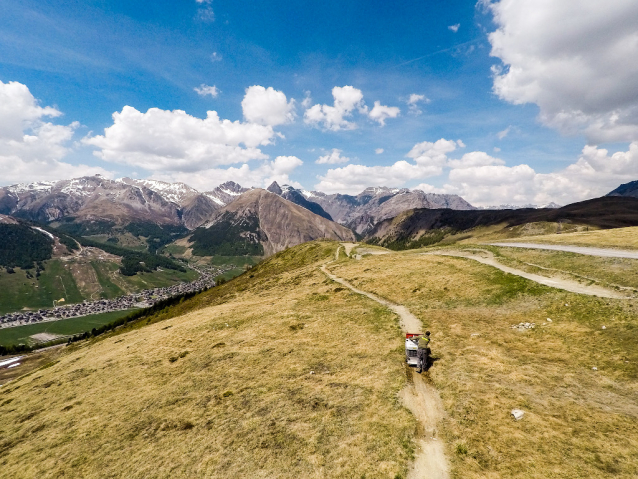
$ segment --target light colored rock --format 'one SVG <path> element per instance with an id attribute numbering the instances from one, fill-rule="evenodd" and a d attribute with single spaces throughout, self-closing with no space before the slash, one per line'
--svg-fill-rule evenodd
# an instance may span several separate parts
<path id="1" fill-rule="evenodd" d="M 511 415 L 515 418 L 513 419 L 517 420 L 517 421 L 522 419 L 525 413 L 521 410 L 519 409 L 514 409 L 511 411 Z"/>
<path id="2" fill-rule="evenodd" d="M 552 322 L 552 319 L 548 318 L 547 319 L 548 322 Z"/>
<path id="3" fill-rule="evenodd" d="M 593 372 L 594 371 L 597 371 L 598 370 L 597 367 L 592 367 Z"/>
<path id="4" fill-rule="evenodd" d="M 603 324 L 602 329 L 605 330 L 606 328 L 605 324 L 604 326 Z"/>

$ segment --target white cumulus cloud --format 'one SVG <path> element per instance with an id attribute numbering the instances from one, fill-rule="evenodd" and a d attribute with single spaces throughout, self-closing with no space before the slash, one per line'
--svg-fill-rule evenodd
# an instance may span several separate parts
<path id="1" fill-rule="evenodd" d="M 435 142 L 422 142 L 415 145 L 406 156 L 414 161 L 399 161 L 387 166 L 350 165 L 328 170 L 325 175 L 320 176 L 315 188 L 328 193 L 346 193 L 355 194 L 372 185 L 395 187 L 401 187 L 412 181 L 448 174 L 442 187 L 435 187 L 424 182 L 415 187 L 427 192 L 457 194 L 476 206 L 487 206 L 505 204 L 533 204 L 542 205 L 552 202 L 567 204 L 604 195 L 621 184 L 638 179 L 638 142 L 631 143 L 628 150 L 610 154 L 608 150 L 594 146 L 585 146 L 577 160 L 566 168 L 550 173 L 538 173 L 529 165 L 524 163 L 507 167 L 505 161 L 481 151 L 470 151 L 457 158 L 449 156 L 465 146 L 462 141 L 441 139 Z"/>
<path id="2" fill-rule="evenodd" d="M 531 2 L 524 0 L 504 0 L 494 3 L 485 0 L 481 3 L 492 13 L 498 29 L 488 36 L 492 47 L 491 54 L 501 60 L 505 67 L 494 67 L 494 91 L 502 99 L 515 104 L 535 103 L 540 109 L 539 119 L 545 124 L 567 134 L 584 133 L 592 144 L 621 141 L 634 141 L 638 139 L 638 64 L 635 60 L 638 56 L 638 2 L 631 0 L 618 0 L 602 3 L 597 0 L 566 1 L 542 0 Z"/>
<path id="3" fill-rule="evenodd" d="M 45 118 L 60 117 L 62 113 L 53 107 L 41 107 L 26 85 L 16 82 L 4 83 L 0 80 L 0 171 L 0 183 L 5 184 L 46 180 L 53 180 L 99 173 L 111 177 L 110 173 L 102 168 L 83 165 L 73 165 L 62 161 L 71 150 L 70 143 L 76 130 L 79 126 L 79 122 L 74 122 L 69 125 L 58 125 L 45 121 Z"/>
<path id="4" fill-rule="evenodd" d="M 634 180 L 638 177 L 638 142 L 633 142 L 628 150 L 609 154 L 608 150 L 592 146 L 586 146 L 577 160 L 566 168 L 550 173 L 538 173 L 531 166 L 524 164 L 506 166 L 504 161 L 479 151 L 467 153 L 459 160 L 446 160 L 446 166 L 450 168 L 447 180 L 443 187 L 435 188 L 423 183 L 416 188 L 429 192 L 458 194 L 476 206 L 490 206 L 504 204 L 524 205 L 529 204 L 541 205 L 550 203 L 567 204 L 591 198 L 603 196 L 621 184 Z"/>
<path id="5" fill-rule="evenodd" d="M 220 91 L 218 90 L 216 86 L 209 86 L 205 84 L 201 84 L 200 87 L 195 87 L 194 90 L 196 92 L 200 95 L 203 96 L 209 95 L 214 98 L 215 98 L 219 95 Z"/>
<path id="6" fill-rule="evenodd" d="M 368 115 L 373 120 L 377 122 L 382 126 L 385 126 L 385 120 L 389 118 L 396 118 L 400 113 L 400 109 L 397 107 L 391 107 L 380 104 L 380 101 L 375 101 L 374 106 Z"/>
<path id="7" fill-rule="evenodd" d="M 448 26 L 448 29 L 453 32 L 455 33 L 458 32 L 458 31 L 460 27 L 460 23 L 457 24 Z"/>
<path id="8" fill-rule="evenodd" d="M 415 160 L 417 164 L 440 167 L 440 168 L 446 165 L 448 160 L 447 154 L 453 152 L 459 147 L 463 148 L 465 146 L 461 141 L 447 140 L 442 138 L 442 139 L 432 142 L 425 141 L 417 144 L 410 150 L 406 156 Z"/>
<path id="9" fill-rule="evenodd" d="M 328 170 L 325 175 L 319 177 L 319 182 L 314 188 L 327 193 L 346 193 L 355 194 L 372 185 L 394 187 L 402 186 L 408 181 L 440 175 L 447 163 L 447 154 L 462 146 L 461 141 L 454 141 L 441 139 L 435 142 L 423 142 L 414 146 L 406 156 L 412 159 L 412 163 L 404 160 L 400 160 L 389 166 L 348 165 L 344 167 Z"/>
<path id="10" fill-rule="evenodd" d="M 342 155 L 341 157 L 342 150 L 334 148 L 330 153 L 319 157 L 316 161 L 317 164 L 332 164 L 347 163 L 351 159 Z"/>
<path id="11" fill-rule="evenodd" d="M 382 148 L 376 148 L 375 150 L 375 154 L 380 154 L 384 153 L 384 149 Z"/>
<path id="12" fill-rule="evenodd" d="M 395 187 L 400 186 L 413 179 L 435 176 L 441 173 L 440 167 L 414 164 L 401 160 L 389 166 L 369 166 L 352 164 L 341 168 L 331 169 L 323 176 L 318 177 L 320 181 L 316 184 L 315 189 L 328 193 L 342 193 L 355 194 L 372 185 Z"/>
<path id="13" fill-rule="evenodd" d="M 328 130 L 337 131 L 343 129 L 356 129 L 356 124 L 345 119 L 352 116 L 353 112 L 357 110 L 363 113 L 367 113 L 367 109 L 363 101 L 363 95 L 362 91 L 352 86 L 347 86 L 341 87 L 333 87 L 332 92 L 334 102 L 332 106 L 324 104 L 316 104 L 306 110 L 304 116 L 304 123 L 314 126 L 321 126 Z"/>
<path id="14" fill-rule="evenodd" d="M 202 119 L 192 116 L 181 110 L 170 111 L 153 108 L 143 113 L 130 106 L 125 106 L 122 111 L 113 113 L 113 125 L 104 129 L 104 135 L 87 136 L 81 142 L 99 149 L 93 153 L 104 161 L 129 165 L 151 171 L 177 171 L 192 172 L 218 166 L 269 158 L 257 147 L 270 144 L 276 135 L 271 126 L 220 119 L 216 111 L 208 111 L 206 118 Z"/>
<path id="15" fill-rule="evenodd" d="M 460 159 L 456 160 L 452 159 L 447 161 L 446 165 L 452 168 L 459 169 L 463 169 L 480 166 L 501 165 L 506 163 L 502 160 L 491 156 L 484 152 L 479 151 L 475 151 L 464 154 Z"/>
<path id="16" fill-rule="evenodd" d="M 255 85 L 246 89 L 245 97 L 242 101 L 242 106 L 244 117 L 250 122 L 264 125 L 275 126 L 292 122 L 295 116 L 295 103 L 292 98 L 289 102 L 284 93 L 271 87 L 265 88 L 263 86 Z"/>
<path id="17" fill-rule="evenodd" d="M 152 178 L 164 181 L 185 183 L 201 191 L 207 191 L 226 181 L 233 181 L 245 187 L 266 187 L 275 181 L 281 184 L 288 184 L 298 188 L 302 188 L 301 184 L 291 179 L 289 175 L 297 168 L 303 164 L 302 160 L 294 156 L 280 156 L 272 160 L 267 160 L 254 167 L 244 164 L 239 167 L 219 168 L 210 168 L 195 172 L 159 172 L 154 174 Z"/>

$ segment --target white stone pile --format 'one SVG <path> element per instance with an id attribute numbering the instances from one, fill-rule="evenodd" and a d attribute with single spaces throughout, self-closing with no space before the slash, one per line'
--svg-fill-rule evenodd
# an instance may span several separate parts
<path id="1" fill-rule="evenodd" d="M 514 326 L 513 324 L 510 329 L 516 329 L 520 331 L 524 331 L 526 330 L 533 329 L 537 326 L 536 325 L 535 323 L 526 322 L 522 322 Z"/>

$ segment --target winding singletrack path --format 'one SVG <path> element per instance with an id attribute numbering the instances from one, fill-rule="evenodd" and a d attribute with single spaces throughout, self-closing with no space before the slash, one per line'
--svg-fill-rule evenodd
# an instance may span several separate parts
<path id="1" fill-rule="evenodd" d="M 504 243 L 490 243 L 491 246 L 535 249 L 559 251 L 593 256 L 634 259 L 638 259 L 638 251 L 634 250 L 625 250 L 609 248 L 588 247 L 568 245 L 540 244 L 532 243 Z"/>
<path id="2" fill-rule="evenodd" d="M 444 451 L 444 443 L 437 438 L 437 424 L 444 414 L 443 405 L 437 390 L 420 375 L 410 369 L 408 373 L 412 375 L 412 380 L 399 394 L 405 406 L 413 413 L 419 424 L 419 436 L 417 440 L 418 449 L 413 463 L 409 469 L 407 479 L 449 479 L 449 466 Z M 405 332 L 421 332 L 422 322 L 404 306 L 393 303 L 372 293 L 358 289 L 345 280 L 329 272 L 327 268 L 328 263 L 321 266 L 321 271 L 334 281 L 339 283 L 356 293 L 363 295 L 376 302 L 390 309 L 399 316 L 401 328 Z M 335 257 L 338 258 L 341 245 L 337 250 Z"/>

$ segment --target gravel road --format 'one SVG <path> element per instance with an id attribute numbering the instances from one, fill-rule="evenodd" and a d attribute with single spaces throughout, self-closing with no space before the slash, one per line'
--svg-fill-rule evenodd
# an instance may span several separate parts
<path id="1" fill-rule="evenodd" d="M 535 249 L 550 250 L 568 252 L 586 255 L 605 257 L 623 258 L 634 259 L 638 259 L 638 251 L 614 249 L 610 248 L 584 247 L 579 246 L 563 245 L 540 244 L 530 243 L 490 243 L 490 246 L 509 247 Z"/>

